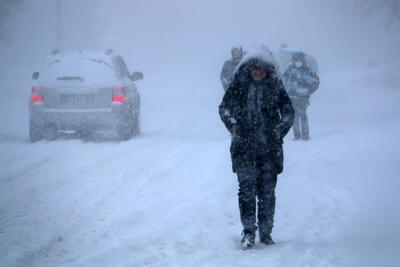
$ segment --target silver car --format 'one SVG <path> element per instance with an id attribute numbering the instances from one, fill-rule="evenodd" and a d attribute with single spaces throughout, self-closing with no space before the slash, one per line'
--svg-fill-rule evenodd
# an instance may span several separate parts
<path id="1" fill-rule="evenodd" d="M 86 134 L 96 130 L 115 129 L 119 140 L 127 140 L 140 133 L 140 97 L 134 81 L 143 79 L 143 73 L 137 72 L 130 74 L 122 57 L 110 50 L 102 52 L 94 51 L 80 51 L 60 52 L 56 51 L 47 60 L 44 68 L 39 72 L 33 73 L 32 77 L 34 84 L 32 88 L 32 94 L 29 102 L 30 118 L 30 141 L 35 142 L 42 139 L 55 140 L 60 130 L 71 130 Z"/>

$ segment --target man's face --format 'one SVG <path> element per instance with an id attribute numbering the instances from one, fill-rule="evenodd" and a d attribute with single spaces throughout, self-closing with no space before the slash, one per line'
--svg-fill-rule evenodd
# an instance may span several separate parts
<path id="1" fill-rule="evenodd" d="M 250 73 L 252 77 L 255 81 L 260 81 L 264 79 L 266 75 L 266 70 L 263 68 L 256 66 L 252 66 L 250 69 Z"/>

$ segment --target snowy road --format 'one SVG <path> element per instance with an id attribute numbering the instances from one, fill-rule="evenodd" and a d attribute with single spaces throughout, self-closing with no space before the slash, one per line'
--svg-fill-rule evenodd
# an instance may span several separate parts
<path id="1" fill-rule="evenodd" d="M 310 114 L 312 139 L 308 142 L 294 142 L 290 133 L 285 142 L 285 171 L 278 179 L 276 220 L 273 236 L 278 244 L 268 248 L 258 245 L 252 251 L 240 251 L 239 244 L 241 228 L 237 204 L 237 181 L 231 170 L 229 151 L 229 138 L 218 117 L 217 106 L 220 98 L 201 104 L 195 101 L 172 107 L 170 114 L 159 114 L 148 112 L 144 119 L 144 134 L 127 142 L 115 143 L 106 139 L 84 141 L 71 139 L 29 144 L 26 136 L 10 138 L 13 134 L 3 131 L 0 142 L 0 266 L 398 266 L 400 259 L 397 253 L 400 248 L 400 215 L 397 207 L 400 199 L 395 191 L 400 185 L 398 178 L 400 171 L 400 119 L 400 91 L 391 84 L 384 84 L 368 73 L 333 73 L 322 78 L 321 88 L 312 99 Z M 211 90 L 199 96 L 209 100 Z M 147 110 L 157 105 L 148 103 Z"/>

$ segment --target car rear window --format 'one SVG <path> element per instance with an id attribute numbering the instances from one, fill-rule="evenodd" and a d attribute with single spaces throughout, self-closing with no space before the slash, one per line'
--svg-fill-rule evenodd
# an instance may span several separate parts
<path id="1" fill-rule="evenodd" d="M 114 67 L 104 59 L 81 56 L 75 57 L 64 57 L 50 61 L 40 73 L 40 80 L 45 82 L 70 81 L 90 83 L 106 83 L 115 81 L 117 78 L 117 74 Z"/>

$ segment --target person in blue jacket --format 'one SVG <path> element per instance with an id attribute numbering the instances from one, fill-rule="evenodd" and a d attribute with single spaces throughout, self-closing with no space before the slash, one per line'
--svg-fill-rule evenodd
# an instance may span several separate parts
<path id="1" fill-rule="evenodd" d="M 293 106 L 295 109 L 295 120 L 293 125 L 294 139 L 297 140 L 301 139 L 306 140 L 310 139 L 309 132 L 309 125 L 307 113 L 307 108 L 310 104 L 310 97 L 319 87 L 319 76 L 307 66 L 304 53 L 300 52 L 297 52 L 292 54 L 292 63 L 284 73 L 283 78 L 288 93 L 292 101 Z"/>

